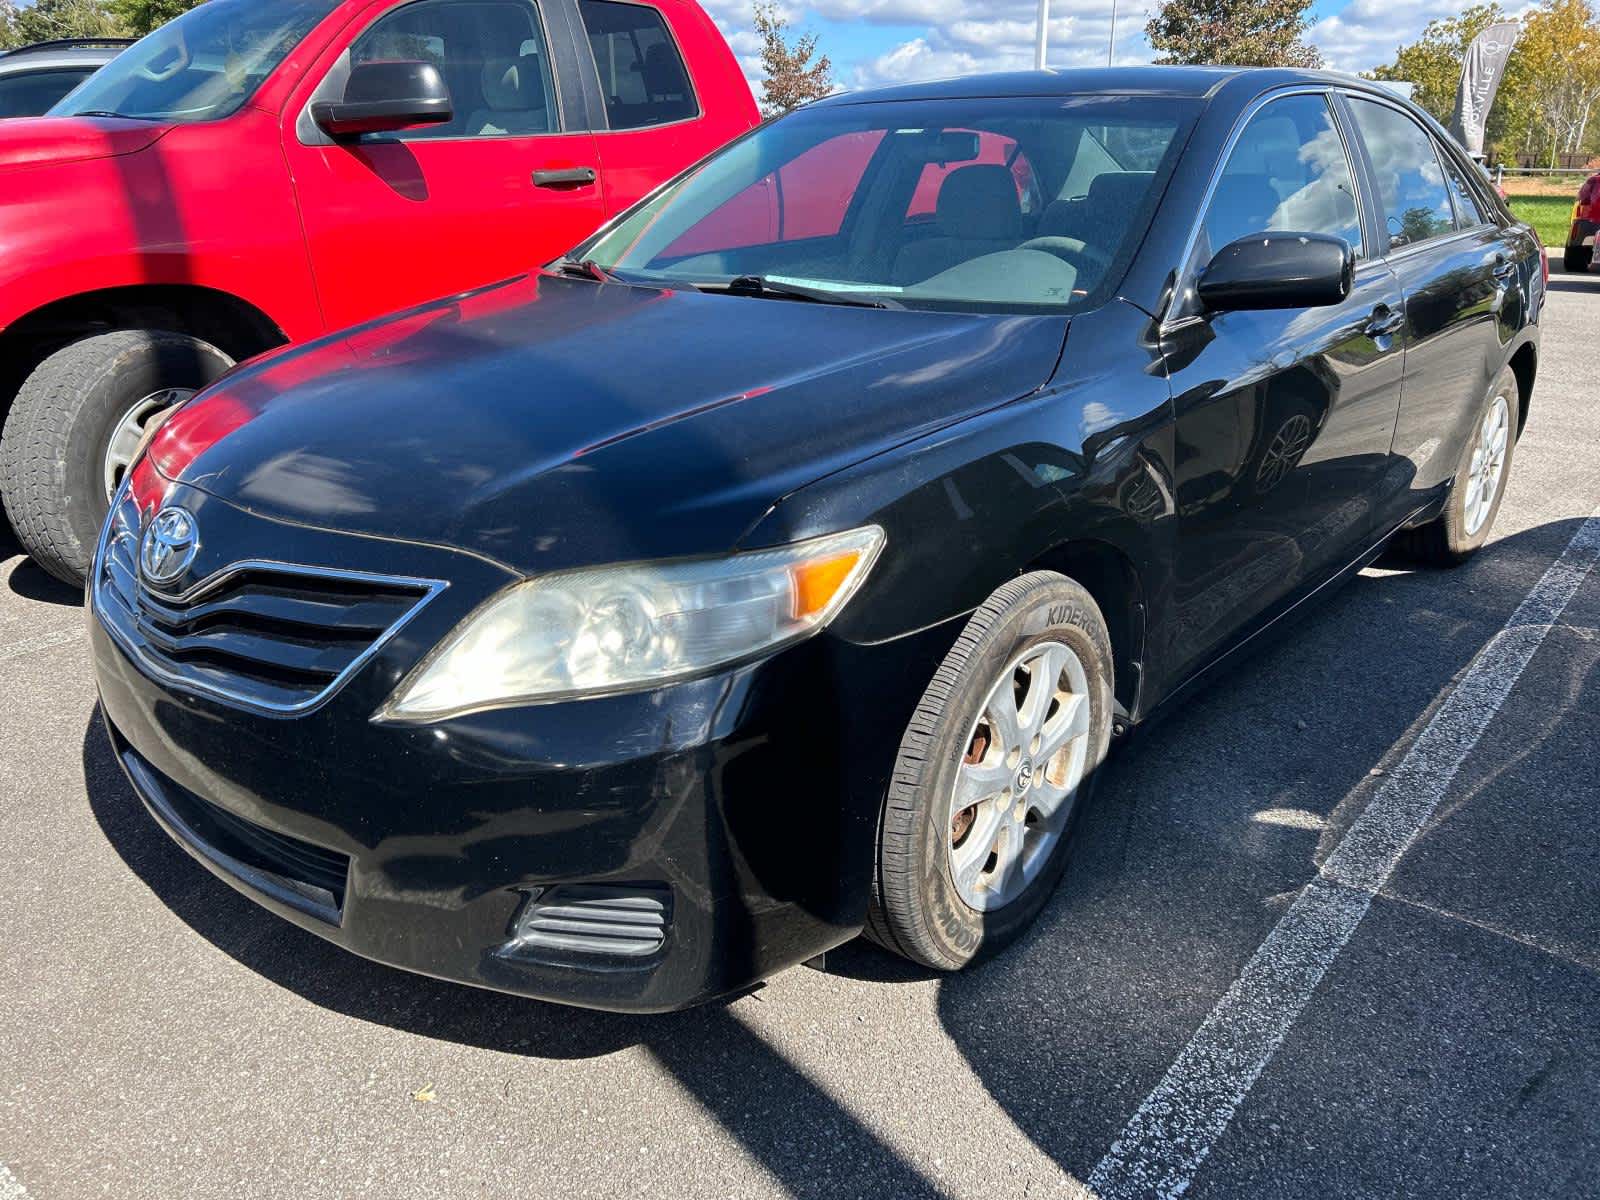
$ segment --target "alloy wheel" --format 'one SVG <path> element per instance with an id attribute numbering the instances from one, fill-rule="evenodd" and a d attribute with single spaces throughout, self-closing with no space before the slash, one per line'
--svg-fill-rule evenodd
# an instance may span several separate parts
<path id="1" fill-rule="evenodd" d="M 1509 405 L 1504 395 L 1496 395 L 1476 432 L 1463 500 L 1463 521 L 1466 534 L 1471 538 L 1481 530 L 1488 519 L 1502 484 L 1509 441 Z"/>
<path id="2" fill-rule="evenodd" d="M 1046 864 L 1068 824 L 1087 762 L 1091 721 L 1088 675 L 1078 655 L 1063 643 L 1048 642 L 1033 645 L 1012 661 L 994 685 L 972 727 L 950 797 L 948 859 L 951 878 L 962 900 L 973 909 L 990 912 L 1013 902 Z"/>

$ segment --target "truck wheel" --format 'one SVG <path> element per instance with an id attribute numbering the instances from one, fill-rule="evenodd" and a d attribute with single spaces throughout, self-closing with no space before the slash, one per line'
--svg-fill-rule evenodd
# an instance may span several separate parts
<path id="1" fill-rule="evenodd" d="M 86 337 L 52 354 L 35 369 L 16 396 L 0 436 L 0 491 L 6 512 L 22 546 L 45 571 L 68 583 L 81 584 L 90 566 L 93 550 L 113 493 L 148 436 L 170 410 L 233 366 L 231 358 L 203 341 L 175 332 L 128 330 Z"/>
<path id="2" fill-rule="evenodd" d="M 1434 566 L 1452 566 L 1464 562 L 1485 545 L 1499 510 L 1511 471 L 1516 442 L 1520 392 L 1514 373 L 1505 368 L 1478 415 L 1442 513 L 1432 521 L 1396 536 L 1396 547 L 1415 560 Z"/>
<path id="3" fill-rule="evenodd" d="M 1001 586 L 973 616 L 931 681 L 905 733 L 880 820 L 877 864 L 866 932 L 878 944 L 933 969 L 955 970 L 998 951 L 1022 933 L 1040 912 L 1067 867 L 1076 820 L 1085 808 L 1109 742 L 1112 721 L 1113 661 L 1106 624 L 1094 600 L 1078 583 L 1058 574 L 1038 571 Z"/>
<path id="4" fill-rule="evenodd" d="M 1569 245 L 1565 249 L 1563 259 L 1563 266 L 1566 271 L 1574 273 L 1587 273 L 1592 265 L 1593 246 Z"/>

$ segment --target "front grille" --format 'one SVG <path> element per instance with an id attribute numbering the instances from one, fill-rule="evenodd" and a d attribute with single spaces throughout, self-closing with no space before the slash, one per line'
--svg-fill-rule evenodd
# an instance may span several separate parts
<path id="1" fill-rule="evenodd" d="M 108 529 L 95 582 L 96 607 L 105 625 L 145 668 L 166 682 L 274 715 L 298 714 L 321 704 L 444 586 L 441 582 L 261 561 L 245 561 L 230 565 L 176 596 L 153 591 L 140 577 L 138 566 L 140 527 L 133 504 L 120 503 Z"/>
<path id="2" fill-rule="evenodd" d="M 664 945 L 670 920 L 670 891 L 662 885 L 613 885 L 571 884 L 549 888 L 530 897 L 516 923 L 513 940 L 505 949 L 510 954 L 544 957 L 551 955 L 639 958 L 654 954 Z"/>
<path id="3" fill-rule="evenodd" d="M 348 856 L 253 823 L 179 785 L 148 762 L 113 727 L 112 736 L 116 750 L 143 798 L 193 849 L 215 865 L 270 896 L 332 924 L 340 924 L 350 863 Z"/>

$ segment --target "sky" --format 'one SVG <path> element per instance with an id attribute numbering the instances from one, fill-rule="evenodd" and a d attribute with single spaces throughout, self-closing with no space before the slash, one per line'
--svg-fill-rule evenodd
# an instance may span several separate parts
<path id="1" fill-rule="evenodd" d="M 832 58 L 837 84 L 850 89 L 988 70 L 1032 68 L 1038 0 L 782 0 L 793 30 L 816 32 L 820 50 Z M 1357 72 L 1392 60 L 1397 47 L 1414 39 L 1431 19 L 1459 12 L 1467 0 L 1315 0 L 1309 39 L 1320 48 L 1330 67 Z M 1052 0 L 1049 66 L 1060 67 L 1104 64 L 1111 44 L 1113 0 Z M 751 0 L 701 0 L 725 33 L 751 79 L 759 78 L 758 43 L 750 25 Z M 1116 63 L 1145 63 L 1153 56 L 1142 31 L 1155 0 L 1116 0 Z"/>

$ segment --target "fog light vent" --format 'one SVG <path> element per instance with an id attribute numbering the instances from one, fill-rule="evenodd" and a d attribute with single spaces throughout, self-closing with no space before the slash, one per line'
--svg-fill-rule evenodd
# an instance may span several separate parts
<path id="1" fill-rule="evenodd" d="M 506 948 L 510 953 L 551 952 L 573 955 L 637 958 L 652 955 L 663 946 L 670 918 L 671 890 L 658 885 L 603 885 L 569 884 L 549 888 L 530 896 L 518 919 L 511 944 Z"/>

